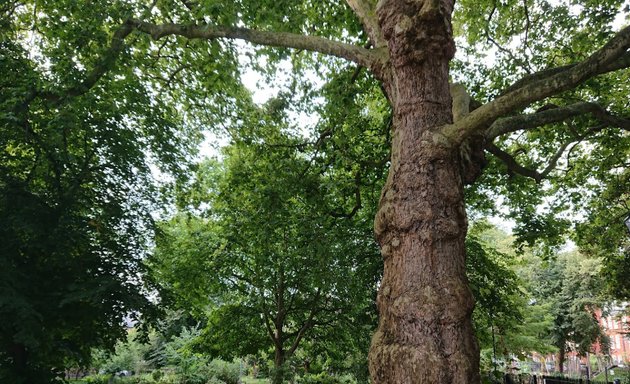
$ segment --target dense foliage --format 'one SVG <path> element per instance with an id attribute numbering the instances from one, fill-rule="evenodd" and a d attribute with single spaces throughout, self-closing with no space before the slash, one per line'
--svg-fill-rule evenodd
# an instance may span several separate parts
<path id="1" fill-rule="evenodd" d="M 0 315 L 0 377 L 3 382 L 22 383 L 49 383 L 68 363 L 81 364 L 87 361 L 92 346 L 111 346 L 124 335 L 125 318 L 150 317 L 155 309 L 146 296 L 149 291 L 144 279 L 142 260 L 150 243 L 153 224 L 150 211 L 154 209 L 158 194 L 149 169 L 150 157 L 167 173 L 185 165 L 184 156 L 194 138 L 182 136 L 182 120 L 177 112 L 152 96 L 147 84 L 142 84 L 132 67 L 118 66 L 87 93 L 76 80 L 82 77 L 83 67 L 99 56 L 110 32 L 96 21 L 102 16 L 96 8 L 88 15 L 91 28 L 76 36 L 57 20 L 43 17 L 54 14 L 55 4 L 40 5 L 34 19 L 22 9 L 14 9 L 5 2 L 0 27 L 0 147 Z M 80 49 L 82 64 L 69 58 L 67 49 L 75 44 L 82 45 L 95 44 L 94 51 Z M 36 25 L 36 31 L 28 32 L 28 25 Z"/>

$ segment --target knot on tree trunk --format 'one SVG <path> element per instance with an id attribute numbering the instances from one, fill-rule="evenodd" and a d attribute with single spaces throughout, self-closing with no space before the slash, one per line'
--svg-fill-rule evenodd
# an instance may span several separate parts
<path id="1" fill-rule="evenodd" d="M 450 59 L 454 56 L 455 46 L 452 36 L 451 14 L 453 9 L 453 2 L 448 0 L 422 0 L 418 1 L 402 0 L 379 1 L 377 13 L 384 37 L 387 41 L 391 59 L 394 66 L 401 66 L 424 61 L 426 58 L 438 56 Z"/>

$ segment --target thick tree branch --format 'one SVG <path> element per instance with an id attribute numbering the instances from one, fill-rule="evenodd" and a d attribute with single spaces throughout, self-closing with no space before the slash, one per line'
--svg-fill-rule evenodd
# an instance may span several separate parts
<path id="1" fill-rule="evenodd" d="M 296 334 L 291 335 L 296 337 L 287 353 L 290 355 L 292 355 L 298 347 L 300 343 L 306 332 L 315 326 L 314 319 L 317 314 L 322 311 L 322 307 L 318 307 L 317 304 L 321 297 L 321 290 L 318 288 L 312 301 L 308 307 L 312 309 L 311 310 L 308 317 L 301 325 L 299 329 Z"/>
<path id="2" fill-rule="evenodd" d="M 383 55 L 379 54 L 380 50 L 371 50 L 361 47 L 314 36 L 307 36 L 290 33 L 280 32 L 258 31 L 244 28 L 213 26 L 205 24 L 184 25 L 178 24 L 163 24 L 159 25 L 137 20 L 133 20 L 129 22 L 140 31 L 150 35 L 156 40 L 169 35 L 176 35 L 192 39 L 215 39 L 220 38 L 244 40 L 256 44 L 278 47 L 301 49 L 330 55 L 346 59 L 376 71 L 380 69 Z"/>
<path id="3" fill-rule="evenodd" d="M 73 90 L 69 90 L 68 94 L 72 95 L 73 94 L 78 95 L 86 92 L 95 85 L 98 80 L 108 71 L 115 62 L 124 47 L 124 40 L 133 30 L 131 23 L 124 23 L 114 34 L 109 48 L 99 63 L 86 78 L 81 85 L 80 85 Z"/>
<path id="4" fill-rule="evenodd" d="M 366 0 L 346 0 L 347 4 L 351 7 L 355 14 L 361 22 L 373 46 L 377 48 L 386 47 L 387 44 L 384 38 L 377 19 L 375 11 L 375 6 Z"/>
<path id="5" fill-rule="evenodd" d="M 39 97 L 54 102 L 59 102 L 74 97 L 80 96 L 88 92 L 100 79 L 115 63 L 120 53 L 124 48 L 124 40 L 133 30 L 133 26 L 127 22 L 122 25 L 115 31 L 109 48 L 103 54 L 98 62 L 81 83 L 61 91 L 48 91 L 33 89 L 27 96 L 23 104 L 27 105 L 36 98 Z"/>
<path id="6" fill-rule="evenodd" d="M 456 123 L 445 126 L 442 132 L 446 138 L 456 145 L 458 145 L 471 135 L 477 134 L 486 129 L 498 118 L 526 105 L 572 88 L 590 78 L 606 71 L 608 67 L 624 56 L 630 47 L 630 27 L 626 27 L 619 32 L 606 44 L 582 62 L 550 76 L 527 83 L 521 87 L 505 94 L 473 111 L 468 116 Z"/>
<path id="7" fill-rule="evenodd" d="M 264 298 L 261 294 L 260 289 L 259 291 L 260 297 L 262 297 L 262 301 L 261 303 L 263 311 L 263 316 L 266 329 L 270 338 L 274 344 L 276 344 L 278 340 L 277 341 L 276 335 L 272 327 L 273 321 L 271 317 L 270 313 L 264 300 Z"/>
<path id="8" fill-rule="evenodd" d="M 489 141 L 501 135 L 521 130 L 531 129 L 552 123 L 563 121 L 569 118 L 589 113 L 593 114 L 596 118 L 605 123 L 612 126 L 616 126 L 626 130 L 630 130 L 630 120 L 625 119 L 613 116 L 598 104 L 587 102 L 579 102 L 564 107 L 554 108 L 531 114 L 526 114 L 503 118 L 496 120 L 490 127 L 486 133 L 486 139 Z"/>
<path id="9" fill-rule="evenodd" d="M 318 311 L 312 311 L 309 316 L 307 320 L 303 323 L 298 332 L 289 350 L 288 349 L 288 354 L 291 355 L 296 351 L 300 343 L 306 332 L 312 328 L 314 324 L 313 323 L 313 319 L 317 312 Z"/>
<path id="10" fill-rule="evenodd" d="M 546 69 L 526 76 L 516 82 L 501 92 L 502 96 L 533 82 L 541 80 L 566 71 L 576 66 L 577 64 L 568 65 Z M 626 52 L 617 59 L 599 69 L 599 71 L 594 75 L 598 75 L 623 69 L 630 67 L 630 52 Z"/>
<path id="11" fill-rule="evenodd" d="M 566 150 L 574 141 L 573 140 L 563 143 L 560 147 L 552 157 L 549 162 L 547 166 L 540 174 L 542 178 L 546 178 L 556 167 L 558 161 L 562 155 Z"/>
<path id="12" fill-rule="evenodd" d="M 353 217 L 358 211 L 358 210 L 362 208 L 360 186 L 361 188 L 361 172 L 357 171 L 355 178 L 355 204 L 351 211 L 348 213 L 341 211 L 334 210 L 330 212 L 330 215 L 335 218 L 345 218 L 349 219 Z"/>

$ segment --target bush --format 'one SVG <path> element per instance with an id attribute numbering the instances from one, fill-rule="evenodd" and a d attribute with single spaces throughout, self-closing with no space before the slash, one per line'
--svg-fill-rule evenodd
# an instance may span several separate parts
<path id="1" fill-rule="evenodd" d="M 211 362 L 209 366 L 210 373 L 213 378 L 217 378 L 222 382 L 226 384 L 237 384 L 239 383 L 241 367 L 240 363 L 234 362 L 226 362 L 220 359 L 216 359 Z"/>
<path id="2" fill-rule="evenodd" d="M 152 375 L 148 374 L 143 374 L 145 375 L 140 375 L 134 376 L 127 378 L 124 379 L 123 383 L 126 384 L 155 384 L 155 380 L 153 379 Z"/>
<path id="3" fill-rule="evenodd" d="M 114 373 L 122 371 L 145 372 L 149 369 L 148 364 L 143 357 L 148 353 L 150 346 L 142 343 L 135 339 L 137 334 L 135 331 L 130 331 L 125 342 L 120 341 L 116 344 L 114 353 L 103 350 L 92 350 L 92 368 L 96 369 L 99 373 Z"/>
<path id="4" fill-rule="evenodd" d="M 177 378 L 174 374 L 170 373 L 167 373 L 160 377 L 159 381 L 156 382 L 159 384 L 176 384 L 179 382 Z"/>
<path id="5" fill-rule="evenodd" d="M 356 380 L 352 376 L 348 375 L 344 375 L 340 376 L 330 374 L 326 372 L 322 372 L 318 374 L 307 374 L 302 376 L 297 379 L 297 384 L 356 384 Z"/>
<path id="6" fill-rule="evenodd" d="M 205 384 L 224 384 L 226 383 L 216 377 L 213 377 L 209 379 Z"/>
<path id="7" fill-rule="evenodd" d="M 164 376 L 164 372 L 158 369 L 159 370 L 154 370 L 151 374 L 153 380 L 157 382 L 159 382 L 162 377 Z"/>

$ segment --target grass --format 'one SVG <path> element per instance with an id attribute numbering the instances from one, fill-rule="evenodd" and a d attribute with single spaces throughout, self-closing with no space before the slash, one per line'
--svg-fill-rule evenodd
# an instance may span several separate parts
<path id="1" fill-rule="evenodd" d="M 244 376 L 240 378 L 240 379 L 243 384 L 268 384 L 270 383 L 269 379 L 263 378 L 256 378 L 248 376 Z"/>
<path id="2" fill-rule="evenodd" d="M 608 371 L 608 381 L 611 382 L 615 379 L 620 379 L 622 384 L 628 383 L 630 379 L 630 369 L 626 368 L 615 368 Z M 603 372 L 593 378 L 599 381 L 605 381 L 605 375 Z"/>
<path id="3" fill-rule="evenodd" d="M 249 376 L 241 376 L 240 380 L 242 384 L 270 384 L 270 380 L 265 378 L 256 378 Z M 70 384 L 84 384 L 87 382 L 81 379 L 69 379 L 68 382 Z"/>

